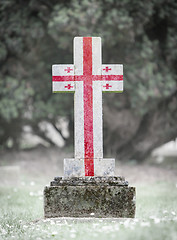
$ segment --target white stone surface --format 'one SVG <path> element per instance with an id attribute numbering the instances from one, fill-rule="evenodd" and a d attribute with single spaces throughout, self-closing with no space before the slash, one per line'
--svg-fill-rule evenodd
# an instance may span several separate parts
<path id="1" fill-rule="evenodd" d="M 102 75 L 123 75 L 123 65 L 121 64 L 102 64 Z"/>
<path id="2" fill-rule="evenodd" d="M 101 75 L 101 62 L 102 64 L 101 57 L 101 38 L 99 37 L 93 37 L 92 40 L 92 74 L 95 75 Z"/>
<path id="3" fill-rule="evenodd" d="M 119 82 L 112 81 L 108 81 L 106 82 L 102 81 L 102 91 L 105 92 L 119 92 L 119 93 L 123 92 L 123 81 L 117 81 Z"/>
<path id="4" fill-rule="evenodd" d="M 56 65 L 52 65 L 52 76 L 74 76 L 74 65 L 68 64 L 54 64 Z M 73 81 L 53 81 L 52 84 L 52 88 L 53 92 L 74 92 L 75 90 L 75 82 Z"/>
<path id="5" fill-rule="evenodd" d="M 52 76 L 74 76 L 74 65 L 72 64 L 56 64 L 52 65 Z"/>
<path id="6" fill-rule="evenodd" d="M 94 158 L 103 158 L 103 136 L 102 117 L 102 88 L 101 81 L 93 81 L 93 136 L 94 154 Z M 101 62 L 102 64 L 101 57 L 101 38 L 99 37 L 93 37 L 92 40 L 92 74 L 95 75 L 100 75 L 101 77 Z"/>
<path id="7" fill-rule="evenodd" d="M 74 99 L 74 122 L 75 150 L 75 158 L 84 158 L 84 105 L 83 86 L 83 81 L 76 81 L 76 85 Z M 74 67 L 75 71 L 74 74 L 77 75 L 83 75 L 83 38 L 81 37 L 75 37 L 74 40 Z"/>
<path id="8" fill-rule="evenodd" d="M 68 82 L 53 82 L 53 92 L 67 92 L 65 91 L 70 92 L 74 92 L 75 90 L 75 83 L 70 81 L 66 81 Z"/>
<path id="9" fill-rule="evenodd" d="M 82 159 L 83 160 L 75 158 L 73 159 L 64 159 L 64 177 L 84 177 L 85 175 L 85 173 L 84 160 Z"/>
<path id="10" fill-rule="evenodd" d="M 99 158 L 101 159 L 94 159 L 94 172 L 95 176 L 114 176 L 115 174 L 115 159 L 103 159 Z"/>
<path id="11" fill-rule="evenodd" d="M 83 75 L 83 38 L 81 37 L 75 37 L 74 40 L 74 70 L 75 68 L 74 74 L 77 75 Z"/>
<path id="12" fill-rule="evenodd" d="M 76 82 L 76 89 L 74 97 L 74 133 L 75 139 L 74 137 L 75 147 L 75 158 L 84 158 L 84 112 L 83 93 L 83 82 L 79 81 L 81 82 Z"/>
<path id="13" fill-rule="evenodd" d="M 102 85 L 101 81 L 94 81 L 93 84 L 93 122 L 93 132 L 94 154 L 94 158 L 103 158 L 103 131 L 102 120 L 103 116 L 102 111 Z"/>
<path id="14" fill-rule="evenodd" d="M 123 80 L 115 81 L 113 80 L 115 75 L 123 75 L 123 65 L 121 64 L 102 64 L 102 76 L 104 77 L 105 75 L 110 77 L 110 79 L 108 80 L 102 81 L 102 91 L 105 92 L 123 92 Z M 111 77 L 112 75 L 112 79 Z"/>

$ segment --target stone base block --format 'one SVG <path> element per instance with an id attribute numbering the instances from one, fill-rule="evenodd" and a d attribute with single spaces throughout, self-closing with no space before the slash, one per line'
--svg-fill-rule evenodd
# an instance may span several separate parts
<path id="1" fill-rule="evenodd" d="M 122 218 L 133 218 L 135 215 L 135 187 L 128 187 L 128 182 L 121 177 L 87 177 L 83 178 L 70 178 L 72 179 L 55 178 L 55 181 L 51 181 L 51 186 L 46 186 L 44 190 L 44 214 L 46 218 L 61 217 L 83 217 Z"/>

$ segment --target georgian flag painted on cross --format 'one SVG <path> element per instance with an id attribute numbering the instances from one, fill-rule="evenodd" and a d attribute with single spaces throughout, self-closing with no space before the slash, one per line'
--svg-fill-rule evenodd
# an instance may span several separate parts
<path id="1" fill-rule="evenodd" d="M 74 99 L 75 137 L 75 159 L 84 159 L 84 166 L 85 176 L 94 176 L 96 171 L 94 161 L 94 159 L 103 159 L 103 148 L 102 115 L 102 92 L 123 92 L 123 65 L 119 64 L 102 64 L 101 59 L 101 38 L 97 37 L 74 37 L 74 64 L 58 64 L 52 66 L 52 74 L 53 92 L 74 92 Z"/>

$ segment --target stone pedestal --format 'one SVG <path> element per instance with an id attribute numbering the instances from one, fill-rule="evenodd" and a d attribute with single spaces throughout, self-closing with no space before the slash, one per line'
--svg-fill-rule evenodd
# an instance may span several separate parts
<path id="1" fill-rule="evenodd" d="M 44 213 L 45 217 L 49 218 L 58 217 L 87 217 L 120 218 L 133 218 L 135 215 L 135 187 L 128 187 L 128 182 L 122 177 L 87 177 L 81 178 L 77 177 L 69 178 L 55 177 L 50 186 L 46 186 L 44 190 Z"/>

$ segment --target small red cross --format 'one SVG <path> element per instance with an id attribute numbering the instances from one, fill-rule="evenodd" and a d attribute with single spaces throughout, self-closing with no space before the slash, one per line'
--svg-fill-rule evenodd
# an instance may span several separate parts
<path id="1" fill-rule="evenodd" d="M 113 86 L 110 86 L 112 85 L 107 84 L 104 86 L 102 87 L 106 87 L 104 88 L 108 89 Z"/>
<path id="2" fill-rule="evenodd" d="M 108 67 L 104 67 L 106 68 L 102 70 L 105 70 L 107 72 L 112 69 Z"/>
<path id="3" fill-rule="evenodd" d="M 70 85 L 72 84 L 68 84 L 68 85 L 64 87 L 67 88 L 70 90 L 70 89 L 74 87 Z"/>
<path id="4" fill-rule="evenodd" d="M 74 70 L 69 67 L 68 67 L 64 70 L 68 72 L 66 73 L 71 73 L 69 72 Z"/>

